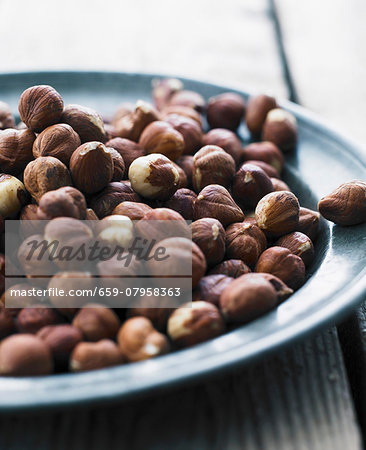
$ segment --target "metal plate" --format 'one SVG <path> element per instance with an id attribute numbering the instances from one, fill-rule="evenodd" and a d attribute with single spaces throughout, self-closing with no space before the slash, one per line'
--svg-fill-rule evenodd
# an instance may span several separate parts
<path id="1" fill-rule="evenodd" d="M 68 374 L 31 378 L 0 378 L 0 412 L 47 407 L 57 407 L 99 402 L 106 403 L 192 381 L 262 358 L 282 345 L 290 344 L 325 325 L 338 322 L 366 299 L 366 224 L 348 228 L 334 226 L 323 219 L 320 235 L 316 243 L 316 258 L 310 270 L 312 276 L 300 290 L 275 310 L 248 324 L 215 339 L 186 350 L 182 350 L 153 360 L 80 374 Z M 366 180 L 366 152 L 321 122 L 318 118 L 295 105 L 284 102 L 283 106 L 296 114 L 299 126 L 299 143 L 296 151 L 286 157 L 285 178 L 303 206 L 316 209 L 317 200 L 343 182 L 355 179 Z M 150 98 L 151 75 L 143 74 L 68 72 L 56 73 L 25 73 L 0 75 L 0 99 L 10 104 L 15 112 L 20 93 L 26 88 L 35 84 L 50 84 L 60 92 L 66 103 L 78 103 L 96 108 L 101 114 L 111 114 L 120 102 Z M 207 98 L 230 89 L 183 78 L 186 88 L 196 90 Z M 239 132 L 244 142 L 249 139 L 247 131 L 242 127 Z"/>

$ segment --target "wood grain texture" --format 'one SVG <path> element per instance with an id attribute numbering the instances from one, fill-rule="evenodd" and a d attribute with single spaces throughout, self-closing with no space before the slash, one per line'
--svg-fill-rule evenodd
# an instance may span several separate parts
<path id="1" fill-rule="evenodd" d="M 117 406 L 77 410 L 50 414 L 2 418 L 0 425 L 0 448 L 10 450 L 24 448 L 43 450 L 69 449 L 86 450 L 94 449 L 205 450 L 267 449 L 326 450 L 355 450 L 361 448 L 360 435 L 356 424 L 336 331 L 332 329 L 247 369 L 200 384 Z"/>

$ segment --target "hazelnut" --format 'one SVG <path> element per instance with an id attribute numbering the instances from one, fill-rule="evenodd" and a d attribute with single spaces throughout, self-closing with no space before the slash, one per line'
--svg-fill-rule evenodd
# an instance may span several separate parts
<path id="1" fill-rule="evenodd" d="M 63 364 L 67 362 L 73 349 L 84 339 L 80 330 L 68 324 L 61 325 L 45 326 L 38 331 L 37 336 L 45 342 L 50 349 L 56 363 L 57 364 Z"/>
<path id="2" fill-rule="evenodd" d="M 111 124 L 115 127 L 117 123 L 122 117 L 126 116 L 132 112 L 133 112 L 134 108 L 135 108 L 134 104 L 127 102 L 122 102 L 117 108 L 111 119 Z"/>
<path id="3" fill-rule="evenodd" d="M 13 176 L 4 174 L 0 174 L 0 214 L 3 219 L 13 217 L 18 213 L 21 208 L 27 201 L 27 193 L 24 186 L 22 182 Z"/>
<path id="4" fill-rule="evenodd" d="M 15 324 L 11 312 L 4 308 L 0 307 L 0 341 L 9 335 L 13 332 L 15 328 Z M 0 304 L 1 305 L 2 305 L 2 301 Z"/>
<path id="5" fill-rule="evenodd" d="M 51 373 L 53 369 L 52 358 L 51 353 L 49 348 L 40 338 L 30 334 L 17 334 L 9 337 L 3 340 L 0 345 L 0 374 L 10 376 L 25 376 L 46 375 Z"/>
<path id="6" fill-rule="evenodd" d="M 193 156 L 189 155 L 185 155 L 181 157 L 176 161 L 177 165 L 183 169 L 186 175 L 187 179 L 187 186 L 190 187 L 192 186 L 192 182 L 193 162 Z"/>
<path id="7" fill-rule="evenodd" d="M 193 171 L 192 176 L 193 186 L 196 191 L 198 191 L 211 184 L 218 184 L 225 187 L 230 187 L 232 179 L 235 173 L 235 163 L 233 158 L 221 148 L 213 145 L 209 145 L 200 149 L 193 157 Z"/>
<path id="8" fill-rule="evenodd" d="M 172 162 L 173 166 L 177 169 L 179 175 L 178 188 L 179 189 L 183 188 L 187 188 L 188 184 L 187 176 L 186 175 L 184 171 L 179 165 L 174 162 Z"/>
<path id="9" fill-rule="evenodd" d="M 195 120 L 176 114 L 172 114 L 165 117 L 164 121 L 171 125 L 171 126 L 183 136 L 184 142 L 184 147 L 183 154 L 189 155 L 195 153 L 202 145 L 202 139 L 203 135 L 202 130 L 199 124 Z"/>
<path id="10" fill-rule="evenodd" d="M 300 232 L 296 231 L 289 234 L 282 236 L 275 244 L 276 246 L 283 247 L 287 248 L 292 253 L 300 257 L 304 261 L 305 266 L 309 266 L 312 262 L 314 258 L 314 248 L 313 244 L 311 240 L 308 236 Z"/>
<path id="11" fill-rule="evenodd" d="M 57 124 L 46 128 L 43 132 L 39 134 L 33 144 L 33 154 L 35 158 L 42 156 L 52 156 L 58 159 L 66 165 L 68 165 L 72 154 L 81 143 L 79 136 L 68 124 Z"/>
<path id="12" fill-rule="evenodd" d="M 252 135 L 257 136 L 261 134 L 264 123 L 268 113 L 271 110 L 277 108 L 277 103 L 275 98 L 268 95 L 263 94 L 261 95 L 251 96 L 248 101 L 245 120 L 248 128 Z"/>
<path id="13" fill-rule="evenodd" d="M 18 109 L 19 107 L 20 118 L 30 130 L 39 133 L 49 126 L 58 123 L 60 121 L 64 106 L 63 101 L 59 93 L 53 88 L 47 85 L 40 85 L 28 88 L 21 94 Z"/>
<path id="14" fill-rule="evenodd" d="M 254 273 L 255 276 L 261 276 L 263 277 L 271 283 L 275 290 L 277 294 L 277 304 L 281 303 L 294 293 L 293 289 L 289 288 L 282 280 L 272 274 L 268 273 Z"/>
<path id="15" fill-rule="evenodd" d="M 56 217 L 60 217 L 64 216 L 69 217 L 73 217 L 77 219 L 86 219 L 86 203 L 84 195 L 78 190 L 70 186 L 66 186 L 53 191 L 46 192 L 40 199 L 36 218 L 40 220 L 50 220 Z"/>
<path id="16" fill-rule="evenodd" d="M 134 231 L 133 224 L 130 218 L 126 216 L 120 215 L 111 215 L 103 218 L 97 225 L 98 235 L 98 239 L 102 240 L 103 242 L 115 245 L 119 245 L 125 248 L 129 245 L 133 237 Z"/>
<path id="17" fill-rule="evenodd" d="M 249 223 L 233 223 L 227 228 L 225 233 L 226 243 L 226 256 L 230 259 L 241 259 L 246 264 L 251 267 L 253 267 L 262 253 L 265 249 L 267 244 L 266 238 L 264 234 L 257 225 Z"/>
<path id="18" fill-rule="evenodd" d="M 166 336 L 155 329 L 149 319 L 141 316 L 128 319 L 119 330 L 117 339 L 119 350 L 126 359 L 131 362 L 144 360 L 164 354 L 169 352 L 170 347 L 169 342 Z"/>
<path id="19" fill-rule="evenodd" d="M 75 271 L 64 271 L 55 273 L 48 283 L 49 299 L 52 305 L 63 314 L 65 314 L 65 309 L 69 309 L 72 314 L 76 313 L 79 306 L 87 303 L 90 298 L 88 295 L 80 296 L 70 295 L 75 293 L 76 290 L 87 292 L 95 287 L 95 281 L 89 272 Z M 59 290 L 63 290 L 64 294 L 63 296 L 58 295 Z"/>
<path id="20" fill-rule="evenodd" d="M 31 284 L 25 283 L 17 283 L 8 288 L 2 295 L 0 299 L 0 309 L 3 307 L 15 319 L 22 309 L 23 308 L 34 304 L 34 297 L 27 295 L 28 290 L 32 288 Z M 12 289 L 12 292 L 9 290 Z"/>
<path id="21" fill-rule="evenodd" d="M 163 277 L 172 278 L 182 276 L 192 276 L 192 287 L 195 288 L 200 280 L 205 274 L 207 266 L 204 254 L 196 244 L 188 239 L 179 237 L 170 237 L 172 238 L 163 239 L 154 246 L 151 252 L 153 255 L 157 247 L 161 247 L 165 249 L 165 254 L 170 257 L 159 261 L 152 259 L 148 261 L 148 265 L 149 273 L 154 277 Z"/>
<path id="22" fill-rule="evenodd" d="M 70 125 L 79 136 L 82 143 L 93 141 L 105 142 L 106 136 L 103 120 L 100 116 L 94 109 L 87 107 L 74 104 L 70 104 L 65 107 L 60 122 Z"/>
<path id="23" fill-rule="evenodd" d="M 80 342 L 74 349 L 70 358 L 70 370 L 73 372 L 79 372 L 100 369 L 117 365 L 124 363 L 123 358 L 116 344 L 112 341 L 108 339 L 103 339 L 98 342 Z"/>
<path id="24" fill-rule="evenodd" d="M 273 191 L 277 191 L 275 192 L 282 191 L 291 191 L 289 187 L 284 181 L 277 178 L 270 178 L 273 186 Z"/>
<path id="25" fill-rule="evenodd" d="M 194 217 L 196 221 L 201 218 L 210 217 L 215 218 L 221 222 L 224 227 L 234 222 L 239 222 L 244 219 L 244 215 L 242 211 L 234 201 L 229 193 L 223 186 L 212 184 L 213 185 L 206 186 L 199 194 L 194 204 Z"/>
<path id="26" fill-rule="evenodd" d="M 15 122 L 14 117 L 9 106 L 9 105 L 4 102 L 0 101 L 0 130 L 3 130 L 9 128 L 15 128 Z"/>
<path id="27" fill-rule="evenodd" d="M 118 151 L 111 147 L 108 147 L 108 150 L 112 157 L 113 163 L 113 172 L 112 181 L 119 181 L 123 180 L 125 172 L 125 165 L 123 159 L 123 158 Z"/>
<path id="28" fill-rule="evenodd" d="M 206 107 L 206 103 L 203 97 L 198 93 L 193 91 L 187 90 L 180 90 L 172 95 L 168 103 L 168 106 L 184 106 L 189 107 L 199 112 L 203 112 Z"/>
<path id="29" fill-rule="evenodd" d="M 80 310 L 73 319 L 72 325 L 80 330 L 88 341 L 96 342 L 105 339 L 114 339 L 120 326 L 120 320 L 114 312 L 113 310 L 102 305 L 91 303 Z"/>
<path id="30" fill-rule="evenodd" d="M 207 109 L 207 119 L 211 128 L 225 128 L 234 131 L 239 127 L 245 112 L 245 104 L 244 100 L 240 95 L 233 93 L 223 93 L 209 99 Z"/>
<path id="31" fill-rule="evenodd" d="M 190 237 L 190 230 L 184 218 L 176 211 L 166 208 L 155 208 L 148 211 L 140 221 L 136 223 L 136 232 L 145 239 L 158 241 L 169 237 L 183 237 L 187 238 Z"/>
<path id="32" fill-rule="evenodd" d="M 72 184 L 70 174 L 66 166 L 62 162 L 55 158 L 50 156 L 40 157 L 29 163 L 24 170 L 24 184 L 27 190 L 36 201 L 38 203 L 40 199 L 46 192 L 57 189 L 63 186 L 69 186 Z"/>
<path id="33" fill-rule="evenodd" d="M 270 282 L 263 277 L 259 277 L 254 274 L 250 273 L 241 276 L 228 285 L 221 294 L 220 299 L 220 305 L 221 311 L 225 318 L 229 322 L 248 322 L 262 315 L 276 306 L 277 302 L 277 294 L 275 289 Z"/>
<path id="34" fill-rule="evenodd" d="M 231 259 L 222 262 L 211 269 L 208 273 L 208 275 L 220 274 L 225 275 L 231 278 L 237 278 L 240 276 L 251 272 L 251 270 L 242 260 L 238 259 Z"/>
<path id="35" fill-rule="evenodd" d="M 143 131 L 149 124 L 155 121 L 159 120 L 159 113 L 153 106 L 146 102 L 139 100 L 136 104 L 134 111 L 124 116 L 114 124 L 119 137 L 128 139 L 137 142 L 140 138 Z"/>
<path id="36" fill-rule="evenodd" d="M 301 207 L 300 206 L 299 221 L 296 230 L 301 232 L 307 235 L 313 241 L 315 240 L 319 232 L 320 214 L 316 211 L 311 210 L 307 208 Z"/>
<path id="37" fill-rule="evenodd" d="M 255 165 L 260 168 L 271 178 L 280 178 L 280 174 L 279 173 L 274 167 L 267 163 L 263 161 L 257 160 L 249 160 L 245 161 L 245 164 L 250 164 Z"/>
<path id="38" fill-rule="evenodd" d="M 227 129 L 221 128 L 216 128 L 218 129 L 213 129 L 203 136 L 203 145 L 214 145 L 220 147 L 224 150 L 230 155 L 231 155 L 235 162 L 235 165 L 239 163 L 241 158 L 242 148 L 241 142 L 235 133 Z"/>
<path id="39" fill-rule="evenodd" d="M 110 140 L 106 143 L 106 146 L 115 150 L 120 154 L 123 159 L 125 166 L 125 174 L 126 174 L 132 162 L 136 159 L 142 156 L 147 155 L 143 147 L 137 143 L 127 139 L 117 137 Z"/>
<path id="40" fill-rule="evenodd" d="M 37 307 L 27 307 L 21 310 L 17 317 L 16 326 L 18 332 L 23 333 L 36 334 L 39 330 L 45 326 L 49 325 L 53 325 L 57 324 L 61 322 L 61 318 L 54 309 L 45 307 L 41 305 L 37 305 Z"/>
<path id="41" fill-rule="evenodd" d="M 201 129 L 203 128 L 202 117 L 200 113 L 188 106 L 176 105 L 165 106 L 164 108 L 161 112 L 161 119 L 163 120 L 168 116 L 172 114 L 176 114 L 193 120 L 199 125 Z"/>
<path id="42" fill-rule="evenodd" d="M 192 303 L 188 303 L 175 310 L 169 318 L 167 327 L 169 336 L 175 344 L 181 347 L 189 347 L 216 337 L 223 333 L 225 329 L 225 324 L 218 309 L 214 304 L 204 301 L 193 301 Z"/>
<path id="43" fill-rule="evenodd" d="M 295 290 L 301 287 L 305 281 L 305 266 L 301 258 L 293 254 L 287 248 L 275 246 L 264 251 L 258 260 L 256 267 L 256 272 L 262 272 L 269 273 L 276 276 L 292 289 Z"/>
<path id="44" fill-rule="evenodd" d="M 151 199 L 167 200 L 174 194 L 177 189 L 179 180 L 179 173 L 168 158 L 161 154 L 156 153 L 138 158 L 131 164 L 128 174 L 133 190 L 142 196 Z"/>
<path id="45" fill-rule="evenodd" d="M 258 142 L 252 143 L 242 149 L 241 157 L 243 161 L 252 160 L 262 161 L 274 167 L 279 174 L 281 173 L 284 165 L 284 158 L 282 153 L 276 145 L 271 142 Z"/>
<path id="46" fill-rule="evenodd" d="M 223 226 L 217 219 L 211 218 L 202 218 L 192 223 L 191 227 L 192 235 L 192 240 L 197 244 L 204 254 L 208 265 L 211 266 L 217 264 L 223 260 L 225 253 L 225 231 Z"/>
<path id="47" fill-rule="evenodd" d="M 148 154 L 153 153 L 163 154 L 171 160 L 174 161 L 181 155 L 185 147 L 185 142 L 182 134 L 174 128 L 169 123 L 161 121 L 155 121 L 147 126 L 142 133 L 139 140 L 139 144 L 145 149 Z"/>
<path id="48" fill-rule="evenodd" d="M 162 110 L 168 103 L 173 94 L 183 89 L 183 83 L 179 80 L 175 78 L 167 78 L 163 79 L 152 79 L 152 95 L 154 102 L 155 106 L 158 110 Z"/>
<path id="49" fill-rule="evenodd" d="M 98 216 L 96 214 L 93 209 L 89 208 L 87 208 L 86 211 L 86 220 L 99 220 Z"/>
<path id="50" fill-rule="evenodd" d="M 286 152 L 291 150 L 295 147 L 297 139 L 297 124 L 295 116 L 289 112 L 279 108 L 270 110 L 263 125 L 262 136 L 262 140 L 272 142 L 279 147 L 282 151 Z"/>
<path id="51" fill-rule="evenodd" d="M 94 196 L 90 199 L 90 207 L 92 208 L 99 218 L 101 218 L 112 214 L 112 212 L 117 205 L 124 201 L 137 202 L 141 201 L 139 195 L 135 193 L 133 189 L 125 182 L 111 182 L 99 193 Z"/>
<path id="52" fill-rule="evenodd" d="M 128 217 L 133 221 L 136 221 L 142 219 L 144 215 L 153 209 L 151 207 L 143 203 L 125 201 L 117 205 L 112 212 L 112 215 L 120 215 Z"/>
<path id="53" fill-rule="evenodd" d="M 235 175 L 233 185 L 233 195 L 235 199 L 242 208 L 247 209 L 255 208 L 259 200 L 265 195 L 273 191 L 273 187 L 272 182 L 266 173 L 258 166 L 251 164 L 244 163 Z"/>
<path id="54" fill-rule="evenodd" d="M 0 166 L 3 171 L 7 173 L 16 175 L 23 171 L 27 164 L 33 159 L 32 150 L 32 146 L 35 139 L 35 136 L 33 132 L 27 129 L 23 130 L 7 129 L 0 132 Z"/>
<path id="55" fill-rule="evenodd" d="M 174 308 L 162 307 L 152 307 L 158 305 L 164 304 L 167 302 L 162 298 L 155 298 L 151 299 L 150 295 L 149 297 L 144 297 L 139 299 L 139 304 L 144 305 L 151 305 L 153 306 L 139 307 L 135 307 L 128 310 L 127 315 L 129 317 L 141 316 L 145 317 L 151 321 L 153 325 L 158 331 L 165 332 L 166 330 L 167 322 L 169 317 L 174 310 Z"/>
<path id="56" fill-rule="evenodd" d="M 273 236 L 280 236 L 291 232 L 295 230 L 298 224 L 300 206 L 297 197 L 292 193 L 287 191 L 271 192 L 265 196 L 259 201 L 255 210 L 255 217 L 259 227 Z"/>
<path id="57" fill-rule="evenodd" d="M 193 300 L 197 301 L 202 300 L 213 304 L 218 307 L 219 303 L 220 296 L 225 287 L 233 281 L 233 278 L 227 276 L 222 274 L 211 274 L 213 275 L 208 275 L 202 278 L 193 292 Z"/>
<path id="58" fill-rule="evenodd" d="M 195 193 L 189 189 L 182 188 L 177 190 L 173 196 L 164 204 L 165 208 L 171 209 L 177 212 L 186 220 L 193 220 L 194 207 L 194 203 L 197 197 Z"/>
<path id="59" fill-rule="evenodd" d="M 319 213 L 328 220 L 342 226 L 350 226 L 366 222 L 366 183 L 359 180 L 354 180 L 343 184 L 336 189 L 331 193 L 320 200 L 318 204 Z"/>

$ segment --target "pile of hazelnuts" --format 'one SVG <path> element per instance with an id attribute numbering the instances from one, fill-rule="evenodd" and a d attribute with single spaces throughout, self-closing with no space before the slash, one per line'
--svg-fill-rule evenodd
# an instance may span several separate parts
<path id="1" fill-rule="evenodd" d="M 39 307 L 6 308 L 4 286 L 5 256 L 0 254 L 1 283 L 0 320 L 0 374 L 11 376 L 41 375 L 65 371 L 80 372 L 148 359 L 215 338 L 233 325 L 246 323 L 276 307 L 304 284 L 307 268 L 313 261 L 320 216 L 318 212 L 300 206 L 297 198 L 281 177 L 284 164 L 284 153 L 294 151 L 297 139 L 297 124 L 294 115 L 278 106 L 275 98 L 267 95 L 251 96 L 247 102 L 237 93 L 224 93 L 206 100 L 199 93 L 187 90 L 178 79 L 162 79 L 153 81 L 152 93 L 153 103 L 138 100 L 135 105 L 122 103 L 113 116 L 102 118 L 94 109 L 74 104 L 65 106 L 60 94 L 49 85 L 33 86 L 23 92 L 19 101 L 20 124 L 16 124 L 7 104 L 0 103 L 0 201 L 1 252 L 4 252 L 4 220 L 19 219 L 25 240 L 35 235 L 56 238 L 60 227 L 77 233 L 89 233 L 74 226 L 75 220 L 98 220 L 105 238 L 126 244 L 133 235 L 136 224 L 149 232 L 149 220 L 177 221 L 177 228 L 190 227 L 193 303 L 176 308 L 150 308 L 150 298 L 141 299 L 140 307 L 121 309 L 107 306 L 101 297 L 81 308 L 55 308 L 53 297 L 39 299 Z M 352 225 L 366 221 L 366 183 L 353 180 L 320 201 L 319 210 L 327 218 L 341 225 Z M 91 275 L 62 266 L 47 284 L 61 287 L 83 277 L 87 288 Z M 187 250 L 187 238 L 173 236 L 160 236 L 162 245 L 170 248 L 178 258 Z M 244 147 L 236 132 L 243 122 L 254 139 Z M 32 271 L 18 288 L 38 286 L 37 267 L 33 264 Z M 100 267 L 100 277 L 118 273 L 118 267 L 113 259 Z M 14 261 L 7 260 L 6 264 L 21 267 L 25 274 L 29 269 L 20 249 Z M 124 225 L 108 234 L 105 230 L 116 225 L 116 215 Z M 33 225 L 44 219 L 49 221 L 44 231 Z"/>

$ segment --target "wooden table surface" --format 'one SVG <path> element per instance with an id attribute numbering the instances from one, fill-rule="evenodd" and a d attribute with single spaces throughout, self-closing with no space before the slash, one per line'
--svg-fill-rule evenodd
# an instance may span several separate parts
<path id="1" fill-rule="evenodd" d="M 280 98 L 289 97 L 328 118 L 360 143 L 366 136 L 364 112 L 360 107 L 366 101 L 365 26 L 366 3 L 361 0 L 330 0 L 298 2 L 291 0 L 228 0 L 224 2 L 208 0 L 176 2 L 165 0 L 106 1 L 84 0 L 66 0 L 56 3 L 44 0 L 24 1 L 0 0 L 0 41 L 3 45 L 0 67 L 1 72 L 33 70 L 106 70 L 155 72 L 180 75 L 253 91 L 270 91 Z M 27 449 L 183 449 L 202 450 L 269 449 L 350 450 L 362 448 L 362 431 L 366 432 L 366 311 L 364 307 L 338 327 L 334 327 L 249 367 L 221 377 L 132 402 L 89 409 L 76 409 L 51 413 L 0 417 L 0 450 Z"/>

